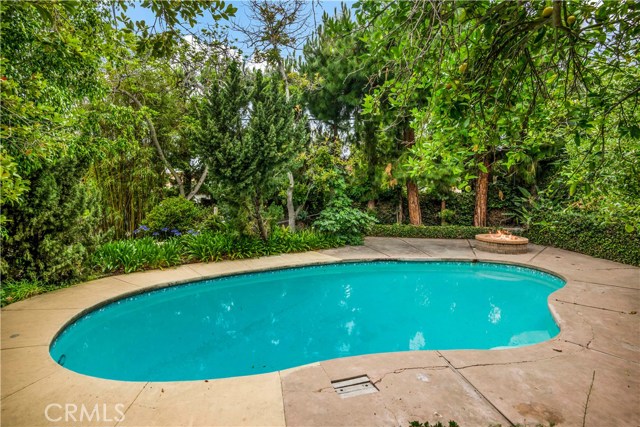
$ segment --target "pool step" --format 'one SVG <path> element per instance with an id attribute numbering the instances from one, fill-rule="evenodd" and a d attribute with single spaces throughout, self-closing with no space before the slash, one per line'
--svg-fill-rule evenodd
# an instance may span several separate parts
<path id="1" fill-rule="evenodd" d="M 371 381 L 367 375 L 362 375 L 360 376 L 332 381 L 332 385 L 335 390 L 340 396 L 341 398 L 345 398 L 374 393 L 379 391 Z"/>

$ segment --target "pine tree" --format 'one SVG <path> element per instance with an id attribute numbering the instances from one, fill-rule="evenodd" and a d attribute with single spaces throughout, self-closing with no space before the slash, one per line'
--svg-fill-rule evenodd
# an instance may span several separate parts
<path id="1" fill-rule="evenodd" d="M 232 62 L 224 74 L 210 89 L 202 118 L 203 131 L 200 141 L 202 151 L 211 171 L 211 178 L 222 186 L 229 201 L 249 208 L 256 222 L 261 238 L 266 240 L 268 236 L 262 214 L 264 202 L 273 188 L 274 180 L 278 175 L 286 173 L 286 167 L 295 153 L 298 143 L 294 118 L 294 109 L 286 100 L 281 82 L 276 75 L 264 77 L 260 70 L 256 72 L 252 79 L 244 75 L 238 63 Z"/>
<path id="2" fill-rule="evenodd" d="M 382 161 L 382 142 L 378 140 L 377 130 L 379 125 L 371 115 L 366 116 L 362 115 L 362 104 L 365 97 L 377 84 L 376 79 L 371 77 L 374 73 L 368 60 L 363 60 L 365 45 L 359 38 L 356 25 L 347 6 L 343 4 L 341 10 L 331 17 L 325 13 L 321 24 L 312 38 L 308 40 L 303 49 L 305 62 L 299 67 L 310 83 L 304 95 L 307 108 L 315 118 L 329 125 L 334 142 L 339 140 L 339 133 L 352 131 L 355 136 L 356 149 L 360 148 L 364 156 L 365 181 L 368 188 L 367 195 L 370 207 L 374 207 L 380 184 L 376 179 L 376 169 Z"/>

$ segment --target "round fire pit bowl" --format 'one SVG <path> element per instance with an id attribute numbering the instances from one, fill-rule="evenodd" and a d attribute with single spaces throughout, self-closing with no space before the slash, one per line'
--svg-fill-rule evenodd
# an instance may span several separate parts
<path id="1" fill-rule="evenodd" d="M 523 237 L 502 233 L 495 234 L 478 234 L 475 236 L 476 244 L 476 249 L 492 253 L 507 254 L 522 254 L 528 252 L 528 239 Z"/>

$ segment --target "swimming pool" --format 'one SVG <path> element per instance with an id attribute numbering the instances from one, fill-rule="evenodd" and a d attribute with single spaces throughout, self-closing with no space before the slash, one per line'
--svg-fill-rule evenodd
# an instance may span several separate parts
<path id="1" fill-rule="evenodd" d="M 490 349 L 528 345 L 548 340 L 560 332 L 547 307 L 547 296 L 564 285 L 564 280 L 547 273 L 519 266 L 489 263 L 375 261 L 302 267 L 224 277 L 151 291 L 110 303 L 78 319 L 63 330 L 51 344 L 50 354 L 60 365 L 79 373 L 108 379 L 132 381 L 173 381 L 220 378 L 270 372 L 333 358 L 395 351 L 463 349 Z"/>

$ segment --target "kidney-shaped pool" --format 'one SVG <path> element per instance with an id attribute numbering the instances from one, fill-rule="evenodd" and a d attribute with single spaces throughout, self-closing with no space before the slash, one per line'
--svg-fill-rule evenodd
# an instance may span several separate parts
<path id="1" fill-rule="evenodd" d="M 514 265 L 462 262 L 413 262 L 385 261 L 335 264 L 294 268 L 224 277 L 155 290 L 113 302 L 83 316 L 65 328 L 52 343 L 50 353 L 55 361 L 73 371 L 102 378 L 133 381 L 172 381 L 220 378 L 270 372 L 332 358 L 395 351 L 462 349 L 491 349 L 529 345 L 550 339 L 560 331 L 547 306 L 547 296 L 565 284 L 560 278 L 540 271 Z"/>

